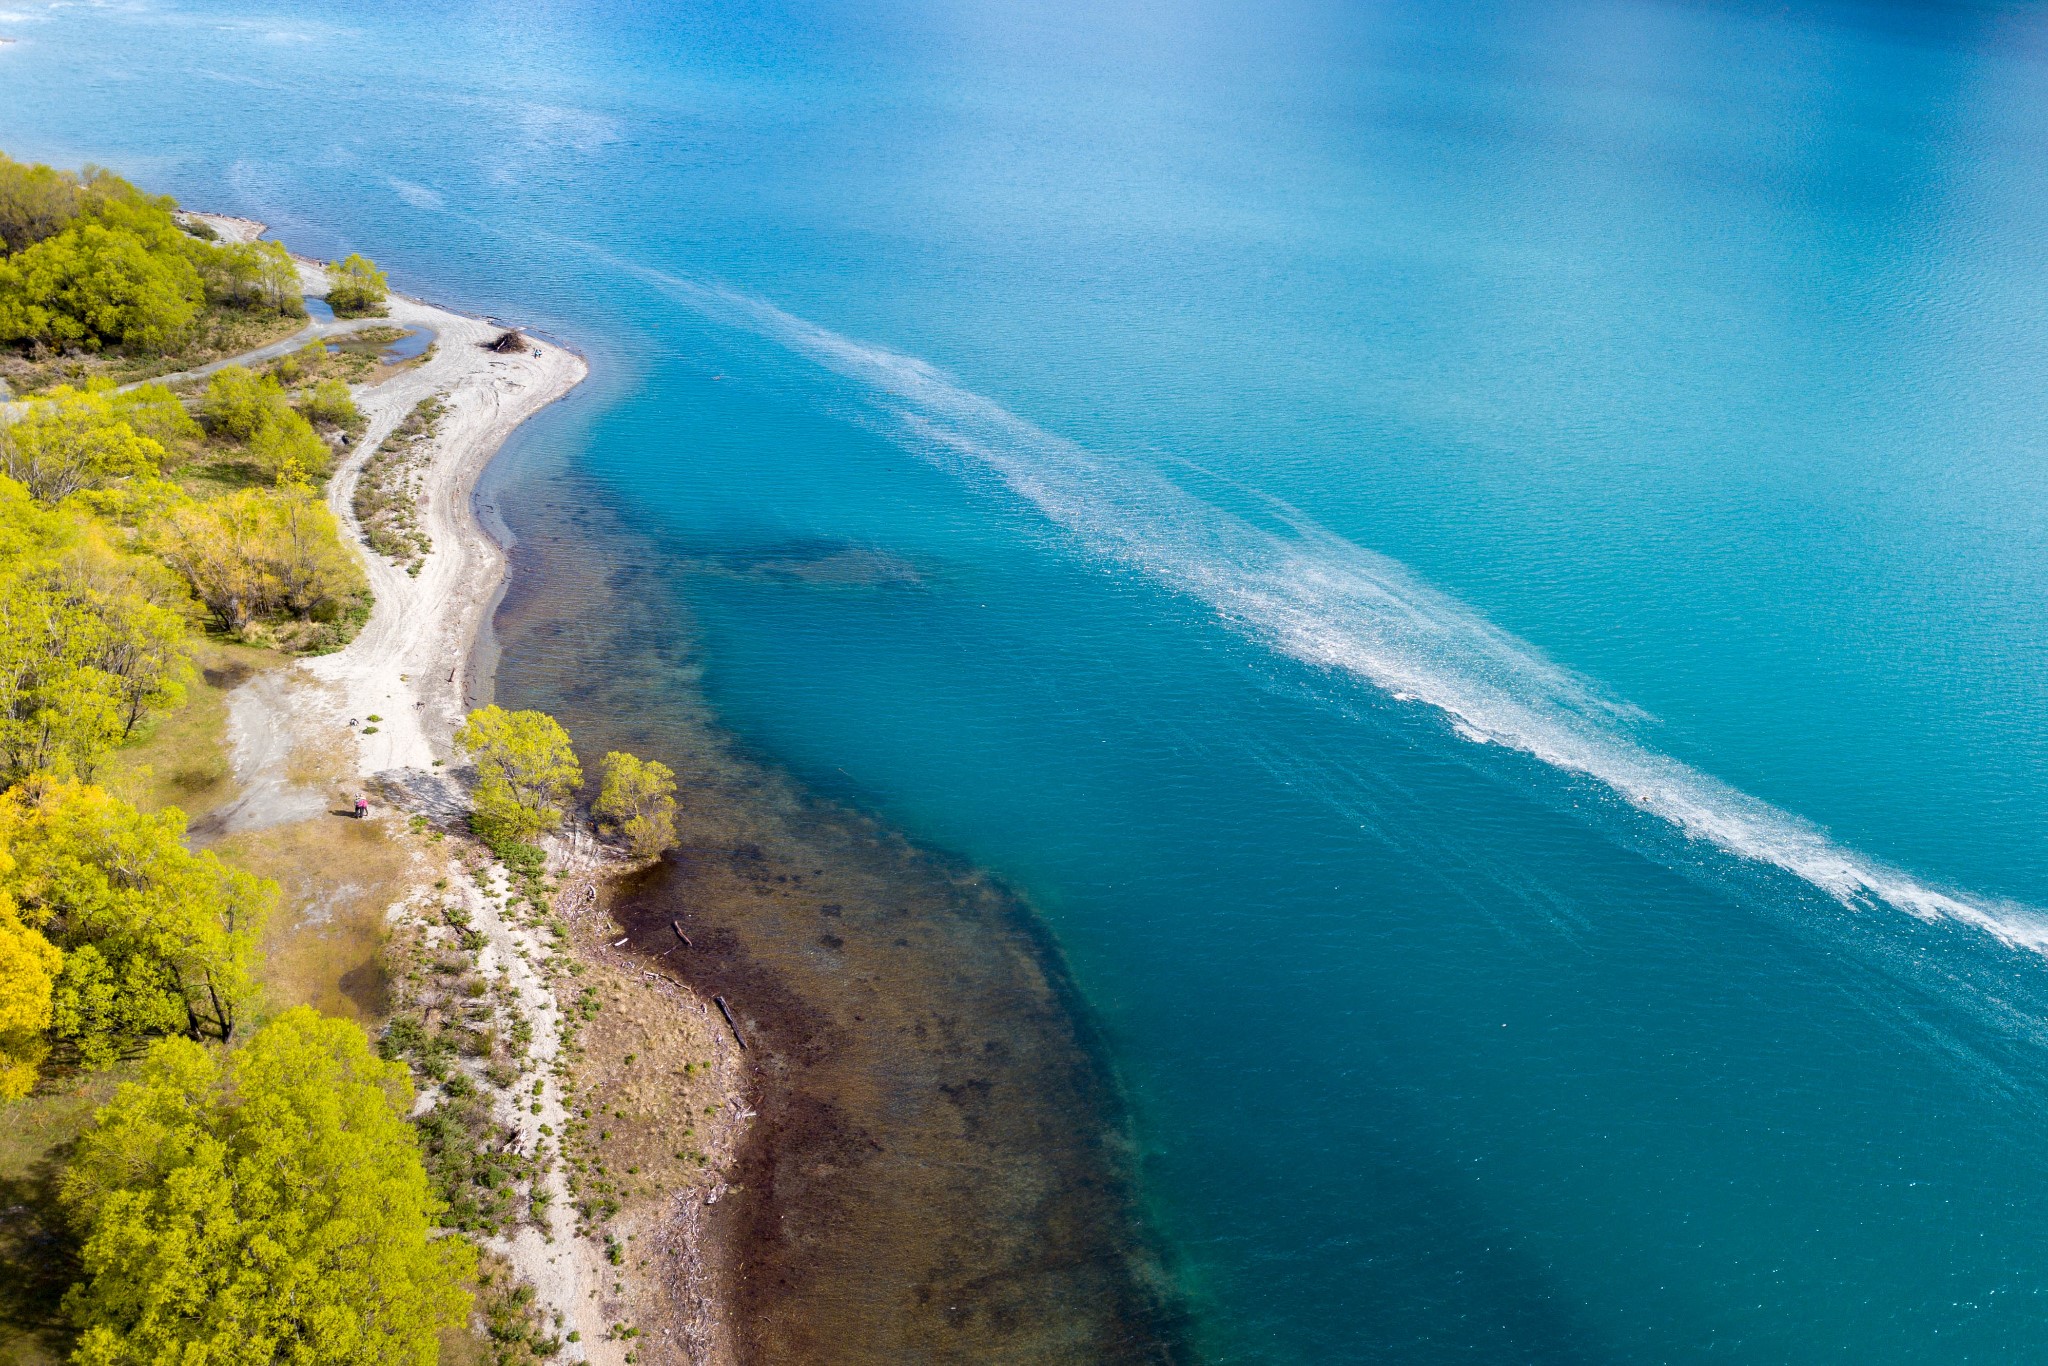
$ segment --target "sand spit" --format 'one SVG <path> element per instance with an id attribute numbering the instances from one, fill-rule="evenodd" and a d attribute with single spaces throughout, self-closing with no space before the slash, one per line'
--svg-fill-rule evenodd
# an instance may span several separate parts
<path id="1" fill-rule="evenodd" d="M 333 794 L 293 794 L 278 768 L 293 739 L 347 737 L 354 748 L 353 771 L 418 793 L 422 800 L 460 801 L 436 772 L 453 760 L 451 737 L 467 709 L 466 658 L 504 573 L 504 557 L 477 521 L 469 500 L 476 478 L 507 437 L 528 417 L 569 392 L 588 372 L 580 356 L 550 344 L 506 356 L 483 349 L 503 328 L 394 294 L 388 305 L 391 325 L 432 329 L 436 339 L 432 356 L 355 395 L 368 427 L 330 480 L 327 503 L 348 531 L 361 538 L 351 502 L 365 460 L 420 401 L 437 395 L 445 407 L 431 456 L 421 473 L 420 524 L 433 548 L 416 576 L 363 549 L 361 554 L 376 598 L 372 617 L 348 648 L 295 666 L 268 689 L 245 687 L 231 700 L 236 777 L 247 792 L 218 817 L 229 832 L 295 819 Z M 303 264 L 309 289 L 325 289 L 324 274 L 316 265 Z"/>
<path id="2" fill-rule="evenodd" d="M 208 819 L 222 835 L 332 816 L 346 805 L 337 784 L 372 793 L 378 818 L 396 823 L 417 818 L 459 833 L 467 800 L 456 777 L 452 735 L 472 701 L 470 652 L 505 574 L 505 557 L 478 522 L 471 505 L 475 479 L 520 423 L 569 392 L 588 374 L 583 358 L 548 342 L 507 354 L 485 349 L 504 327 L 393 294 L 388 323 L 435 333 L 432 352 L 355 394 L 369 425 L 329 482 L 328 503 L 357 544 L 376 597 L 371 619 L 345 650 L 256 676 L 229 696 L 229 731 L 238 796 Z M 560 1359 L 622 1365 L 626 1359 L 725 1362 L 731 1355 L 695 1242 L 696 1208 L 714 1188 L 745 1112 L 737 1060 L 719 1054 L 700 1076 L 734 1099 L 706 1129 L 697 1181 L 660 1192 L 664 1213 L 652 1218 L 645 1199 L 636 1214 L 647 1248 L 663 1248 L 658 1265 L 643 1257 L 634 1294 L 591 1236 L 581 1236 L 564 1162 L 550 1163 L 544 1226 L 525 1225 L 493 1245 L 537 1291 L 536 1308 L 565 1340 Z M 460 905 L 483 940 L 475 961 L 532 1029 L 526 1053 L 543 1083 L 537 1096 L 501 1097 L 496 1116 L 524 1152 L 559 1152 L 571 1120 L 554 1070 L 583 1071 L 583 1048 L 567 1048 L 553 946 L 536 924 L 516 914 L 503 869 L 456 877 L 458 860 L 418 853 L 406 892 L 388 911 L 390 922 L 431 937 L 439 905 Z M 419 474 L 418 526 L 432 539 L 432 550 L 414 575 L 363 547 L 351 501 L 366 460 L 417 404 L 431 396 L 444 404 L 432 448 Z M 614 870 L 615 857 L 586 836 L 571 834 L 551 850 L 550 869 L 577 954 L 594 957 L 602 950 L 598 887 Z M 262 223 L 195 213 L 227 240 L 255 240 Z M 703 1004 L 678 988 L 666 987 L 676 1018 L 703 1019 Z M 676 1036 L 706 1055 L 718 1052 L 709 1029 Z M 325 291 L 323 268 L 300 261 L 308 292 Z M 594 961 L 573 970 L 609 982 L 619 968 Z M 614 1327 L 629 1317 L 639 1337 L 621 1339 Z"/>

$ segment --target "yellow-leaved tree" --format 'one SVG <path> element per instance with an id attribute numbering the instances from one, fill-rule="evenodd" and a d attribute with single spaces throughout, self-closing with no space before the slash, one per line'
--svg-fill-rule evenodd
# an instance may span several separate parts
<path id="1" fill-rule="evenodd" d="M 566 731 L 551 717 L 535 710 L 509 711 L 494 705 L 471 712 L 454 740 L 475 762 L 480 780 L 472 798 L 472 822 L 478 834 L 489 843 L 526 842 L 561 825 L 564 805 L 582 783 L 582 772 Z"/>
<path id="2" fill-rule="evenodd" d="M 182 611 L 185 595 L 173 576 L 148 558 L 113 550 L 98 527 L 68 509 L 39 508 L 19 483 L 0 475 L 0 778 L 15 780 L 33 771 L 56 768 L 88 776 L 109 749 L 129 734 L 150 710 L 177 703 L 190 668 L 190 634 Z"/>
<path id="3" fill-rule="evenodd" d="M 53 987 L 62 965 L 62 955 L 42 933 L 22 920 L 11 896 L 0 891 L 0 1100 L 18 1100 L 33 1091 L 41 1062 L 48 1052 L 46 1035 L 52 1020 Z M 12 859 L 0 850 L 0 875 L 12 871 Z"/>
<path id="4" fill-rule="evenodd" d="M 61 1187 L 82 1235 L 82 1279 L 65 1301 L 81 1335 L 72 1360 L 80 1366 L 254 1366 L 433 1366 L 440 1331 L 465 1322 L 476 1253 L 462 1238 L 433 1236 L 438 1211 L 407 1116 L 413 1094 L 405 1065 L 378 1059 L 360 1027 L 299 1006 L 266 1023 L 245 1045 L 225 1055 L 181 1038 L 156 1043 L 137 1081 L 123 1085 L 80 1140 Z"/>
<path id="5" fill-rule="evenodd" d="M 383 313 L 388 291 L 387 276 L 371 261 L 356 252 L 329 267 L 330 288 L 326 297 L 332 311 L 339 317 L 355 317 Z"/>
<path id="6" fill-rule="evenodd" d="M 199 407 L 208 432 L 243 444 L 254 464 L 280 486 L 300 484 L 327 473 L 332 453 L 304 415 L 294 409 L 284 388 L 274 377 L 256 374 L 241 366 L 230 366 L 214 373 Z"/>
<path id="7" fill-rule="evenodd" d="M 335 517 L 308 489 L 300 486 L 275 489 L 246 489 L 202 502 L 182 502 L 167 507 L 150 527 L 146 539 L 166 563 L 182 575 L 198 599 L 226 631 L 244 633 L 258 619 L 286 613 L 303 621 L 332 622 L 367 602 L 368 583 L 360 564 L 341 542 Z"/>
<path id="8" fill-rule="evenodd" d="M 277 885 L 222 863 L 212 852 L 186 849 L 184 815 L 174 808 L 145 814 L 95 786 L 37 775 L 0 795 L 0 846 L 11 852 L 12 864 L 0 876 L 0 887 L 18 908 L 18 919 L 64 951 L 53 985 L 50 1022 L 56 1038 L 73 1046 L 86 1067 L 107 1067 L 151 1036 L 173 1034 L 229 1040 L 255 994 L 254 969 L 258 938 L 278 896 Z"/>
<path id="9" fill-rule="evenodd" d="M 643 761 L 630 754 L 616 751 L 607 753 L 601 761 L 601 790 L 593 810 L 605 832 L 625 840 L 635 856 L 655 858 L 676 844 L 674 822 L 676 781 L 673 771 L 659 761 Z"/>
<path id="10" fill-rule="evenodd" d="M 0 428 L 0 471 L 23 484 L 37 501 L 53 503 L 85 490 L 135 478 L 150 479 L 162 473 L 168 452 L 162 441 L 137 429 L 137 423 L 170 434 L 196 430 L 171 397 L 168 408 L 151 394 L 137 401 L 102 388 L 82 390 L 60 387 L 48 396 L 26 403 L 20 417 Z M 182 424 L 170 414 L 174 408 Z"/>

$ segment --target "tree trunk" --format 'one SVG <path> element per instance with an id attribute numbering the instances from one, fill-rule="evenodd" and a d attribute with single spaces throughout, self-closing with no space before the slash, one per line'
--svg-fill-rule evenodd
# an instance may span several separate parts
<path id="1" fill-rule="evenodd" d="M 234 1024 L 232 1014 L 222 1004 L 214 985 L 209 981 L 207 985 L 208 994 L 212 1001 L 219 1027 L 219 1037 L 224 1044 L 230 1042 Z"/>

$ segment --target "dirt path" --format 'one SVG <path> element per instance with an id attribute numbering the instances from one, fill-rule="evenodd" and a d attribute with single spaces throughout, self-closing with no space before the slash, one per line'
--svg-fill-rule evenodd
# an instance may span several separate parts
<path id="1" fill-rule="evenodd" d="M 588 371 L 580 357 L 553 345 L 503 356 L 483 348 L 502 328 L 396 295 L 390 300 L 390 324 L 433 328 L 437 342 L 432 358 L 356 395 L 367 429 L 330 480 L 327 502 L 360 550 L 376 599 L 371 619 L 349 646 L 335 654 L 297 664 L 266 688 L 254 680 L 230 698 L 235 775 L 245 794 L 219 817 L 227 830 L 248 829 L 300 818 L 334 794 L 294 794 L 284 764 L 295 743 L 348 743 L 357 775 L 431 796 L 438 760 L 452 763 L 451 738 L 467 708 L 465 671 L 470 648 L 504 571 L 503 555 L 477 522 L 470 499 L 476 478 L 506 437 L 530 415 L 567 393 Z M 445 407 L 425 470 L 420 523 L 433 549 L 416 577 L 362 547 L 351 501 L 368 456 L 421 400 L 438 394 Z"/>
<path id="2" fill-rule="evenodd" d="M 394 294 L 386 323 L 435 331 L 433 355 L 355 396 L 367 429 L 330 481 L 327 500 L 363 559 L 376 600 L 370 620 L 345 650 L 254 677 L 229 697 L 229 732 L 239 796 L 212 818 L 227 833 L 326 817 L 340 795 L 310 786 L 293 766 L 307 757 L 339 753 L 341 762 L 308 767 L 341 773 L 379 796 L 380 816 L 399 818 L 386 804 L 452 817 L 466 808 L 466 797 L 452 777 L 452 736 L 466 710 L 468 653 L 504 572 L 504 556 L 481 528 L 470 504 L 475 480 L 500 445 L 524 420 L 571 390 L 588 372 L 582 358 L 551 344 L 509 355 L 484 349 L 502 328 Z M 626 1344 L 606 1341 L 603 1253 L 579 1236 L 562 1166 L 555 1162 L 547 1179 L 554 1194 L 546 1233 L 529 1227 L 496 1246 L 536 1290 L 541 1314 L 581 1338 L 563 1347 L 563 1360 L 622 1362 Z M 445 407 L 422 476 L 421 526 L 433 545 L 415 576 L 363 547 L 351 500 L 368 457 L 420 401 L 437 395 Z M 503 870 L 495 870 L 488 890 L 460 882 L 442 892 L 415 886 L 409 900 L 459 896 L 485 940 L 478 966 L 508 987 L 532 1030 L 530 1056 L 544 1077 L 561 1056 L 563 1013 L 541 964 L 550 952 L 536 931 L 505 913 Z M 518 1129 L 527 1152 L 566 1127 L 560 1087 L 550 1081 L 532 1104 L 501 1104 L 501 1122 Z M 325 287 L 317 265 L 301 263 L 310 293 Z"/>
<path id="3" fill-rule="evenodd" d="M 173 384 L 204 378 L 231 366 L 250 366 L 291 353 L 316 340 L 342 336 L 376 327 L 389 325 L 389 320 L 380 318 L 362 318 L 327 322 L 314 322 L 288 337 L 237 355 L 223 358 L 188 370 L 161 375 L 118 387 L 120 392 L 127 392 L 147 384 Z"/>

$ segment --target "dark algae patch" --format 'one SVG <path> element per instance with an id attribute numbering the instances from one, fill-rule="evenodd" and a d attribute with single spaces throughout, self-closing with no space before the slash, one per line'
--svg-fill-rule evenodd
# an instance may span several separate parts
<path id="1" fill-rule="evenodd" d="M 704 714 L 678 605 L 650 571 L 604 561 L 617 533 L 586 509 L 569 516 L 534 502 L 560 493 L 527 484 L 511 581 L 496 624 L 503 649 L 497 700 L 551 711 L 566 723 L 586 757 L 622 747 L 671 763 L 681 780 L 680 849 L 618 890 L 611 909 L 645 964 L 727 1001 L 744 1041 L 752 1120 L 727 1192 L 708 1213 L 716 1266 L 744 1360 L 754 1363 L 1165 1363 L 1189 1360 L 1166 1281 L 1135 1217 L 1125 1114 L 1057 955 L 1025 907 L 986 878 L 914 847 L 864 816 L 816 798 L 736 748 Z"/>
<path id="2" fill-rule="evenodd" d="M 898 1361 L 912 1358 L 1035 1361 L 1172 1361 L 1142 1251 L 1132 1243 L 1115 1100 L 1073 1026 L 1071 1009 L 1021 909 L 983 881 L 953 874 L 856 818 L 819 812 L 763 824 L 764 842 L 698 841 L 624 891 L 613 910 L 638 947 L 655 954 L 677 942 L 670 921 L 680 921 L 696 947 L 671 953 L 666 963 L 701 993 L 725 995 L 749 1044 L 759 1113 L 720 1216 L 735 1316 L 761 1361 Z"/>

